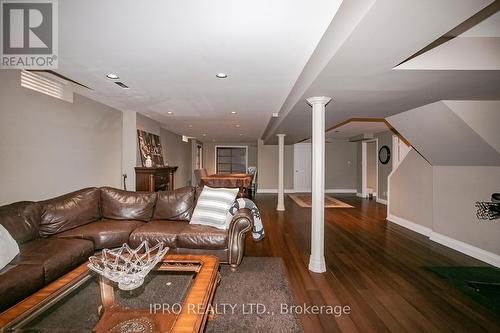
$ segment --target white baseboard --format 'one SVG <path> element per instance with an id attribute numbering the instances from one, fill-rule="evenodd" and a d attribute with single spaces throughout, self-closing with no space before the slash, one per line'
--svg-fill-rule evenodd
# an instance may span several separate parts
<path id="1" fill-rule="evenodd" d="M 357 193 L 356 189 L 325 189 L 325 193 L 329 193 L 346 194 L 353 194 Z"/>
<path id="2" fill-rule="evenodd" d="M 278 193 L 278 189 L 262 189 L 258 188 L 257 191 L 257 193 L 277 194 Z M 294 193 L 296 192 L 292 189 L 286 189 L 285 188 L 284 193 Z"/>
<path id="3" fill-rule="evenodd" d="M 387 200 L 379 198 L 378 196 L 376 199 L 377 204 L 378 203 L 379 203 L 383 204 L 387 206 L 388 203 Z"/>
<path id="4" fill-rule="evenodd" d="M 466 243 L 432 231 L 433 230 L 402 218 L 389 214 L 388 213 L 387 219 L 388 221 L 399 225 L 428 237 L 430 240 L 450 248 L 496 267 L 500 267 L 500 255 L 487 251 Z"/>
<path id="5" fill-rule="evenodd" d="M 449 237 L 435 232 L 432 232 L 429 237 L 430 240 L 448 247 L 472 257 L 485 262 L 496 267 L 500 267 L 500 256 L 491 252 L 487 251 L 466 243 Z"/>
<path id="6" fill-rule="evenodd" d="M 391 214 L 387 214 L 387 220 L 393 223 L 394 223 L 411 230 L 426 236 L 428 237 L 432 233 L 432 229 L 429 228 L 415 223 L 407 220 L 403 218 L 398 217 Z"/>
<path id="7" fill-rule="evenodd" d="M 353 189 L 325 189 L 325 193 L 349 194 L 355 194 L 357 190 Z M 258 188 L 256 193 L 267 193 L 276 194 L 278 193 L 278 189 L 262 189 Z M 285 188 L 284 193 L 310 193 L 312 192 L 302 191 L 297 191 L 293 189 L 286 189 Z"/>

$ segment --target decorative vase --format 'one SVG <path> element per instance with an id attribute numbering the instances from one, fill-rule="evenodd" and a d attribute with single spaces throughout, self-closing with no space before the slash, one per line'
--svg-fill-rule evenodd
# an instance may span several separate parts
<path id="1" fill-rule="evenodd" d="M 150 156 L 147 156 L 145 162 L 145 166 L 148 167 L 152 167 L 152 161 Z"/>

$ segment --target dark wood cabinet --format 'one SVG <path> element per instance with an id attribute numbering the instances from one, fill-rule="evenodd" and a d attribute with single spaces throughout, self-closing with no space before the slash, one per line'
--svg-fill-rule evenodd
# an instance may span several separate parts
<path id="1" fill-rule="evenodd" d="M 152 192 L 170 190 L 174 190 L 174 174 L 178 167 L 174 166 L 172 167 L 135 167 L 136 177 L 136 191 L 143 191 Z"/>

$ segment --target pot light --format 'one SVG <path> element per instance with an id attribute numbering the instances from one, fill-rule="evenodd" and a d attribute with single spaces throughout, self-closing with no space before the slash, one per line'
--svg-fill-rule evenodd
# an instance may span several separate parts
<path id="1" fill-rule="evenodd" d="M 243 136 L 243 133 L 240 133 L 239 136 Z"/>
<path id="2" fill-rule="evenodd" d="M 187 126 L 190 128 L 192 128 L 194 126 L 190 124 L 190 125 Z"/>
<path id="3" fill-rule="evenodd" d="M 232 113 L 233 115 L 238 113 L 235 111 L 231 111 L 231 115 Z"/>
<path id="4" fill-rule="evenodd" d="M 106 75 L 107 77 L 108 78 L 114 80 L 119 79 L 119 76 L 113 73 L 110 73 Z"/>
<path id="5" fill-rule="evenodd" d="M 240 125 L 238 124 L 235 125 L 236 128 L 240 128 Z"/>
<path id="6" fill-rule="evenodd" d="M 220 79 L 226 78 L 229 76 L 225 73 L 217 73 L 216 76 L 218 78 L 222 78 Z"/>
<path id="7" fill-rule="evenodd" d="M 208 135 L 205 133 L 203 133 L 202 136 L 206 137 Z"/>
<path id="8" fill-rule="evenodd" d="M 168 116 L 169 115 L 172 115 L 174 113 L 171 111 L 167 111 Z"/>

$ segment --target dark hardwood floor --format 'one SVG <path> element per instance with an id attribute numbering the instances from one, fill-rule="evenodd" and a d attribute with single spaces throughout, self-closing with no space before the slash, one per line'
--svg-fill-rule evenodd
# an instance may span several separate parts
<path id="1" fill-rule="evenodd" d="M 425 270 L 423 266 L 485 266 L 486 264 L 433 242 L 421 235 L 386 221 L 386 207 L 371 200 L 357 198 L 353 195 L 334 195 L 356 208 L 325 209 L 325 254 L 328 272 L 320 274 L 310 272 L 307 268 L 310 249 L 310 209 L 298 207 L 287 195 L 285 199 L 286 212 L 275 211 L 277 195 L 258 194 L 255 200 L 259 206 L 267 237 L 262 242 L 253 242 L 250 236 L 246 241 L 246 256 L 275 256 L 284 258 L 291 289 L 297 304 L 320 305 L 348 305 L 351 309 L 351 314 L 338 317 L 331 315 L 300 315 L 305 332 L 500 332 L 500 317 L 448 285 L 432 273 Z"/>

